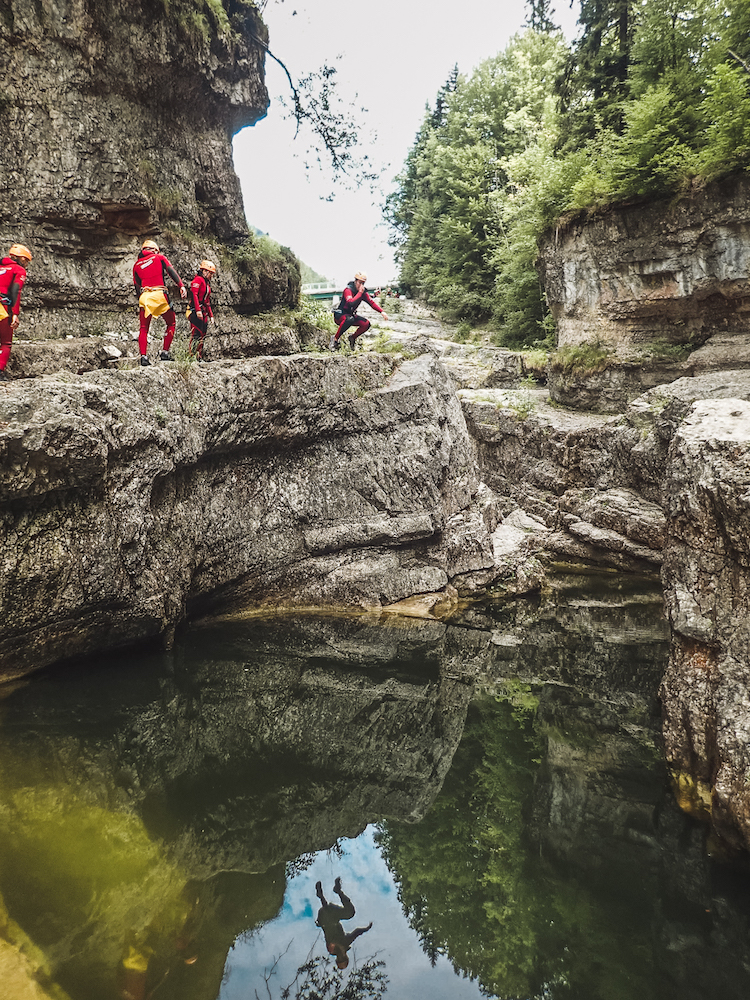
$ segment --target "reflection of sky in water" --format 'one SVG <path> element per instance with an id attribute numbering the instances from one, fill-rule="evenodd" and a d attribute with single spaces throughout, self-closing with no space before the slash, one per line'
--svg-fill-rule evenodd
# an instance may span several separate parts
<path id="1" fill-rule="evenodd" d="M 350 950 L 350 969 L 372 956 L 385 962 L 389 982 L 386 996 L 425 1000 L 468 1000 L 481 997 L 478 985 L 456 975 L 447 959 L 441 956 L 433 969 L 403 914 L 391 876 L 374 842 L 372 828 L 368 828 L 358 839 L 342 841 L 344 856 L 339 858 L 327 852 L 320 852 L 311 867 L 289 881 L 282 910 L 277 919 L 264 926 L 247 940 L 238 941 L 228 957 L 225 981 L 218 1000 L 241 1000 L 265 993 L 263 974 L 284 951 L 273 981 L 272 994 L 277 996 L 281 987 L 292 981 L 298 967 L 311 955 L 326 954 L 323 935 L 314 922 L 319 904 L 315 894 L 315 883 L 320 879 L 327 900 L 338 902 L 332 890 L 336 875 L 341 877 L 343 891 L 350 897 L 357 911 L 353 919 L 342 924 L 347 931 L 373 921 L 373 929 L 355 941 Z"/>

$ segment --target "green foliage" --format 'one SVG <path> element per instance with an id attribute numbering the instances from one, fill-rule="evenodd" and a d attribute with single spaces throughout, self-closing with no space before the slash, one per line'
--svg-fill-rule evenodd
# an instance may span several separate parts
<path id="1" fill-rule="evenodd" d="M 386 213 L 394 228 L 403 285 L 430 304 L 437 306 L 448 320 L 476 323 L 494 316 L 513 327 L 514 336 L 538 341 L 544 309 L 539 283 L 532 265 L 536 254 L 535 231 L 519 196 L 520 184 L 511 176 L 518 159 L 539 142 L 554 109 L 553 87 L 565 53 L 562 39 L 529 31 L 513 39 L 506 51 L 480 65 L 469 79 L 455 75 L 443 90 L 434 114 L 428 110 L 398 185 L 386 204 Z M 533 213 L 538 213 L 544 199 L 534 202 Z M 548 143 L 545 148 L 551 163 L 553 150 Z"/>
<path id="2" fill-rule="evenodd" d="M 700 155 L 700 172 L 709 180 L 741 167 L 747 169 L 750 158 L 750 75 L 741 67 L 719 64 L 707 82 L 707 92 L 702 108 L 709 123 L 706 130 L 706 143 Z"/>
<path id="3" fill-rule="evenodd" d="M 385 962 L 369 958 L 347 973 L 337 970 L 328 957 L 317 956 L 308 959 L 297 971 L 295 979 L 291 983 L 279 988 L 278 997 L 282 1000 L 379 1000 L 387 991 L 388 978 L 384 971 Z M 274 994 L 272 990 L 272 973 L 265 976 L 265 996 L 272 1000 Z"/>
<path id="4" fill-rule="evenodd" d="M 457 327 L 453 339 L 459 343 L 466 343 L 472 335 L 472 327 L 469 322 L 463 321 Z"/>
<path id="5" fill-rule="evenodd" d="M 575 346 L 561 348 L 549 357 L 549 365 L 552 370 L 560 372 L 566 375 L 575 376 L 588 375 L 603 371 L 608 367 L 610 356 L 610 351 L 608 347 L 597 341 L 592 343 L 588 342 Z"/>
<path id="6" fill-rule="evenodd" d="M 534 771 L 527 761 L 537 755 L 530 714 L 520 711 L 521 723 L 514 716 L 519 710 L 489 699 L 480 703 L 478 714 L 471 718 L 442 791 L 429 815 L 417 826 L 388 823 L 378 834 L 386 862 L 400 884 L 400 901 L 427 955 L 447 954 L 457 972 L 477 978 L 491 996 L 528 996 L 533 976 L 534 944 L 538 930 L 530 892 L 526 859 L 522 848 L 523 808 L 533 786 Z"/>
<path id="7" fill-rule="evenodd" d="M 581 0 L 581 36 L 569 51 L 560 36 L 552 33 L 546 0 L 529 0 L 529 24 L 536 28 L 514 37 L 504 52 L 480 64 L 468 78 L 454 73 L 438 95 L 434 111 L 427 107 L 422 126 L 385 208 L 401 268 L 401 285 L 455 322 L 492 322 L 496 344 L 516 349 L 551 344 L 554 331 L 536 269 L 539 239 L 565 212 L 684 192 L 694 185 L 750 167 L 750 3 L 746 0 Z"/>
<path id="8" fill-rule="evenodd" d="M 300 298 L 298 314 L 302 321 L 308 323 L 318 329 L 323 330 L 330 334 L 335 333 L 336 325 L 331 310 L 321 302 L 303 294 Z"/>
<path id="9" fill-rule="evenodd" d="M 643 350 L 646 355 L 655 360 L 678 362 L 684 360 L 695 350 L 697 345 L 692 340 L 686 343 L 675 343 L 664 340 L 656 340 L 642 346 Z"/>
<path id="10" fill-rule="evenodd" d="M 627 936 L 616 919 L 609 880 L 603 895 L 580 883 L 568 868 L 562 876 L 526 841 L 526 822 L 545 741 L 536 728 L 537 695 L 528 685 L 511 680 L 500 697 L 485 696 L 471 707 L 463 737 L 443 787 L 431 811 L 420 824 L 386 823 L 378 834 L 386 863 L 397 881 L 403 910 L 428 957 L 447 956 L 457 973 L 478 980 L 481 994 L 513 1000 L 554 996 L 618 998 L 653 995 L 648 962 L 650 925 L 636 921 Z M 586 740 L 590 732 L 573 735 Z"/>
<path id="11" fill-rule="evenodd" d="M 619 135 L 611 131 L 603 131 L 589 148 L 593 155 L 581 177 L 573 186 L 571 201 L 575 208 L 638 196 L 660 194 L 678 189 L 684 181 L 697 173 L 698 156 L 690 144 L 696 117 L 692 108 L 678 101 L 668 85 L 661 84 L 649 88 L 639 100 L 627 103 L 624 114 L 625 123 L 623 133 Z"/>
<path id="12" fill-rule="evenodd" d="M 292 262 L 298 267 L 295 255 L 287 248 L 282 246 L 266 235 L 255 236 L 250 234 L 239 247 L 234 248 L 230 251 L 232 259 L 240 272 L 253 275 L 261 264 L 288 264 Z"/>
<path id="13" fill-rule="evenodd" d="M 232 37 L 233 31 L 229 16 L 223 0 L 159 0 L 165 15 L 175 21 L 181 32 L 191 40 L 205 47 L 209 46 L 213 32 L 212 27 L 220 38 L 228 39 Z"/>

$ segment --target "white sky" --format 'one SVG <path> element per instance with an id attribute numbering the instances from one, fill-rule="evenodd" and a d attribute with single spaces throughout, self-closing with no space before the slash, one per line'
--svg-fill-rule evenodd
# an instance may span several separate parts
<path id="1" fill-rule="evenodd" d="M 386 194 L 391 191 L 422 121 L 426 102 L 433 106 L 437 93 L 456 64 L 464 75 L 480 62 L 504 49 L 511 36 L 520 30 L 528 13 L 524 0 L 463 0 L 459 3 L 428 3 L 418 0 L 269 0 L 264 16 L 270 32 L 269 47 L 286 65 L 295 79 L 319 68 L 324 61 L 336 66 L 340 97 L 366 109 L 362 133 L 377 133 L 377 140 L 366 149 L 372 161 L 384 168 L 379 191 L 373 195 L 367 188 L 352 193 L 338 186 L 333 202 L 322 200 L 333 190 L 330 175 L 303 168 L 307 145 L 303 134 L 294 140 L 295 124 L 285 119 L 278 98 L 290 95 L 287 79 L 273 60 L 266 58 L 266 75 L 271 104 L 267 117 L 234 137 L 235 167 L 240 178 L 248 222 L 290 248 L 309 266 L 343 286 L 358 269 L 368 272 L 368 284 L 383 284 L 397 276 L 381 206 Z M 568 0 L 556 0 L 554 20 L 573 38 L 579 4 L 571 12 Z"/>

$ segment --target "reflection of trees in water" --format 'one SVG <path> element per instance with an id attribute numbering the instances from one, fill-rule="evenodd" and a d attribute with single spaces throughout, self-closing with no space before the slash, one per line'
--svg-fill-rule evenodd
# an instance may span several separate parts
<path id="1" fill-rule="evenodd" d="M 499 703 L 489 696 L 473 705 L 463 738 L 442 791 L 427 817 L 418 825 L 387 822 L 377 835 L 384 857 L 399 886 L 399 897 L 407 917 L 432 963 L 445 954 L 457 972 L 478 980 L 484 993 L 505 998 L 572 997 L 588 1000 L 606 995 L 611 1000 L 651 996 L 648 919 L 641 921 L 637 911 L 623 917 L 615 900 L 598 898 L 571 875 L 560 877 L 545 860 L 529 849 L 524 822 L 539 767 L 539 741 L 534 729 L 534 700 L 516 696 L 515 704 Z"/>
<path id="2" fill-rule="evenodd" d="M 331 964 L 328 956 L 308 956 L 307 961 L 299 967 L 293 981 L 284 987 L 271 983 L 276 971 L 276 962 L 264 975 L 264 992 L 254 991 L 255 1000 L 341 1000 L 379 1000 L 387 990 L 388 978 L 384 971 L 385 962 L 370 958 L 348 973 L 344 973 Z"/>

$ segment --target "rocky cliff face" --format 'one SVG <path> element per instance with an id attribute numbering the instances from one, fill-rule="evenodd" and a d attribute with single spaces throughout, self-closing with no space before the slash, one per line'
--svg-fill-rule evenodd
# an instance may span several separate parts
<path id="1" fill-rule="evenodd" d="M 0 394 L 0 592 L 6 612 L 0 654 L 5 677 L 19 675 L 69 657 L 169 635 L 187 614 L 230 605 L 265 610 L 312 606 L 440 617 L 455 606 L 455 597 L 494 588 L 506 594 L 549 587 L 548 565 L 563 562 L 650 574 L 655 581 L 661 564 L 676 649 L 662 689 L 667 751 L 690 808 L 714 809 L 715 826 L 728 844 L 750 843 L 743 819 L 747 805 L 744 723 L 745 617 L 744 494 L 744 410 L 750 397 L 750 371 L 737 371 L 683 379 L 647 392 L 617 418 L 561 412 L 537 399 L 524 411 L 530 390 L 495 389 L 495 402 L 467 389 L 458 397 L 447 368 L 428 345 L 416 359 L 372 353 L 347 357 L 309 354 L 190 366 L 49 375 L 11 382 Z"/>
<path id="2" fill-rule="evenodd" d="M 573 219 L 551 232 L 541 252 L 541 270 L 547 296 L 556 322 L 560 347 L 598 340 L 624 350 L 657 340 L 675 344 L 702 343 L 717 335 L 730 336 L 746 347 L 750 327 L 750 212 L 747 207 L 750 182 L 742 174 L 684 197 L 623 207 Z"/>
<path id="3" fill-rule="evenodd" d="M 746 396 L 722 402 L 707 400 L 696 403 L 672 440 L 668 492 L 669 538 L 664 567 L 665 592 L 675 639 L 672 658 L 662 686 L 662 698 L 665 708 L 665 740 L 682 804 L 697 815 L 710 819 L 724 842 L 736 848 L 750 845 L 750 698 L 750 608 L 748 601 L 750 554 L 748 547 L 748 472 L 750 465 L 750 405 Z"/>
<path id="4" fill-rule="evenodd" d="M 492 507 L 483 501 L 464 418 L 443 367 L 428 356 L 401 363 L 388 356 L 369 354 L 352 359 L 303 356 L 188 367 L 182 374 L 175 366 L 17 381 L 0 399 L 2 546 L 0 591 L 6 615 L 0 643 L 0 660 L 7 675 L 92 650 L 160 635 L 182 619 L 187 609 L 230 597 L 264 606 L 347 605 L 378 607 L 409 596 L 444 589 L 453 578 L 494 567 L 490 534 L 494 527 Z"/>
<path id="5" fill-rule="evenodd" d="M 5 53 L 0 78 L 0 118 L 7 151 L 0 163 L 0 185 L 6 194 L 0 207 L 0 243 L 25 242 L 35 254 L 24 299 L 20 337 L 43 338 L 137 328 L 130 270 L 143 237 L 156 238 L 185 281 L 191 279 L 198 260 L 209 255 L 220 267 L 215 285 L 222 328 L 229 334 L 242 329 L 241 315 L 281 303 L 295 303 L 299 292 L 299 270 L 292 256 L 265 259 L 249 244 L 237 252 L 248 236 L 238 179 L 232 165 L 231 135 L 262 118 L 268 105 L 263 68 L 265 29 L 249 2 L 234 0 L 218 5 L 117 0 L 9 0 L 0 14 L 0 43 Z"/>
<path id="6" fill-rule="evenodd" d="M 619 207 L 576 217 L 555 227 L 540 250 L 540 270 L 550 308 L 556 321 L 558 348 L 575 350 L 585 345 L 598 345 L 600 357 L 582 361 L 578 368 L 553 366 L 549 377 L 552 396 L 565 405 L 616 412 L 645 390 L 681 377 L 750 365 L 750 213 L 747 208 L 750 182 L 742 173 L 679 198 Z"/>
<path id="7" fill-rule="evenodd" d="M 662 575 L 674 639 L 672 657 L 662 687 L 665 744 L 682 806 L 709 821 L 725 846 L 746 848 L 750 844 L 749 741 L 747 602 L 748 581 L 747 520 L 748 382 L 742 371 L 750 362 L 750 217 L 747 206 L 750 184 L 742 174 L 685 197 L 654 204 L 625 206 L 594 217 L 574 219 L 551 235 L 542 251 L 541 266 L 550 303 L 558 324 L 559 348 L 573 348 L 597 343 L 611 353 L 575 370 L 552 370 L 550 392 L 558 401 L 616 412 L 648 386 L 653 387 L 627 410 L 641 427 L 641 440 L 634 442 L 626 468 L 621 463 L 623 449 L 612 449 L 613 460 L 599 486 L 612 474 L 656 503 L 665 514 Z M 684 348 L 683 361 L 654 363 L 654 346 Z M 643 424 L 644 404 L 658 409 L 650 428 Z"/>

